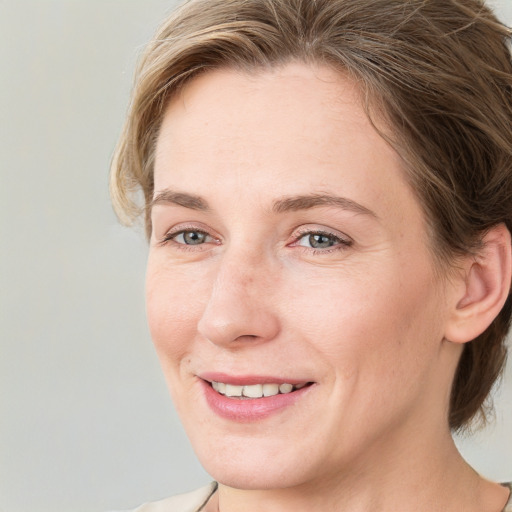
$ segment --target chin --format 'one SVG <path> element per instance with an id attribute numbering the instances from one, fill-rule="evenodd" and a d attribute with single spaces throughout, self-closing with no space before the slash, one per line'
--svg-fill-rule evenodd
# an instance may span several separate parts
<path id="1" fill-rule="evenodd" d="M 289 488 L 297 486 L 305 482 L 305 476 L 279 468 L 275 467 L 275 462 L 270 462 L 263 468 L 253 468 L 248 462 L 238 465 L 230 464 L 223 468 L 216 467 L 209 468 L 206 463 L 204 466 L 207 472 L 218 482 L 229 487 L 242 490 L 264 490 Z"/>
<path id="2" fill-rule="evenodd" d="M 283 440 L 274 439 L 273 441 L 258 439 L 238 439 L 232 440 L 226 439 L 219 443 L 214 442 L 213 439 L 197 444 L 193 442 L 194 449 L 204 469 L 217 481 L 222 484 L 236 489 L 253 490 L 263 490 L 293 487 L 304 483 L 307 479 L 308 468 L 313 469 L 314 462 L 310 460 L 310 464 L 306 466 L 304 456 L 296 450 L 285 450 L 283 444 Z M 296 447 L 295 442 L 290 444 Z"/>

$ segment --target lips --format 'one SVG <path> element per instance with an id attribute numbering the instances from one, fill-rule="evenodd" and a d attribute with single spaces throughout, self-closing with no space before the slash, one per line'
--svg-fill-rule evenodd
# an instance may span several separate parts
<path id="1" fill-rule="evenodd" d="M 280 378 L 256 376 L 235 377 L 217 373 L 201 374 L 200 381 L 203 388 L 206 401 L 212 411 L 223 418 L 233 421 L 244 422 L 258 421 L 285 409 L 307 394 L 314 385 L 312 381 L 300 381 L 292 379 L 286 381 Z"/>

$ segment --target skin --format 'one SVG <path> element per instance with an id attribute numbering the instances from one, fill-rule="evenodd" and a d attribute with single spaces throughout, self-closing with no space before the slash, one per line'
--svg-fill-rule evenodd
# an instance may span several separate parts
<path id="1" fill-rule="evenodd" d="M 253 511 L 500 511 L 506 500 L 505 490 L 480 478 L 461 458 L 452 441 L 447 420 L 449 390 L 462 345 L 446 340 L 454 328 L 454 311 L 467 291 L 465 278 L 445 279 L 434 267 L 422 209 L 405 180 L 400 158 L 377 134 L 363 112 L 358 89 L 348 78 L 327 68 L 294 63 L 249 75 L 228 69 L 213 71 L 192 80 L 167 107 L 157 145 L 155 167 L 155 202 L 152 208 L 153 226 L 147 272 L 147 309 L 151 333 L 172 396 L 200 462 L 221 485 L 208 510 Z M 296 403 L 258 422 L 238 422 L 219 417 L 207 404 L 199 375 L 213 371 L 234 375 L 269 375 L 315 383 Z M 284 198 L 327 194 L 345 198 L 345 203 L 277 210 L 273 205 Z M 310 234 L 324 232 L 323 246 L 312 248 Z M 197 236 L 205 237 L 195 246 L 184 242 Z"/>

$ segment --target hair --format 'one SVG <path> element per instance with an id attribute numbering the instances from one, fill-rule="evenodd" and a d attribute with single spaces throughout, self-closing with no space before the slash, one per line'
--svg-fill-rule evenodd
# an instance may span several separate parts
<path id="1" fill-rule="evenodd" d="M 209 70 L 227 67 L 249 72 L 280 66 L 292 61 L 330 66 L 353 78 L 360 86 L 369 120 L 385 119 L 393 135 L 382 134 L 402 157 L 407 177 L 425 213 L 434 258 L 448 266 L 456 257 L 475 251 L 487 231 L 502 222 L 512 232 L 512 61 L 510 49 L 510 30 L 500 22 L 482 0 L 190 0 L 177 9 L 163 24 L 144 52 L 138 66 L 129 114 L 113 159 L 111 177 L 111 193 L 114 206 L 121 221 L 129 223 L 144 212 L 147 236 L 151 233 L 150 213 L 147 208 L 154 192 L 153 170 L 155 147 L 163 115 L 170 98 L 194 77 Z M 449 414 L 449 426 L 456 431 L 466 426 L 476 417 L 484 418 L 490 406 L 488 397 L 505 364 L 506 356 L 505 340 L 512 314 L 512 301 L 510 293 L 503 309 L 483 334 L 464 346 L 452 386 Z M 144 196 L 144 205 L 140 206 L 135 199 L 140 190 Z"/>

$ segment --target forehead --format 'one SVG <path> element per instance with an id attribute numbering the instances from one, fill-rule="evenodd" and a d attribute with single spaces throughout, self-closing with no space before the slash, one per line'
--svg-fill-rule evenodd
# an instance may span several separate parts
<path id="1" fill-rule="evenodd" d="M 160 132 L 155 155 L 155 193 L 167 188 L 194 193 L 224 203 L 235 196 L 247 198 L 246 204 L 274 200 L 273 195 L 336 192 L 370 208 L 378 201 L 380 210 L 394 209 L 398 198 L 405 200 L 415 209 L 419 210 L 416 200 L 404 179 L 401 159 L 377 132 L 365 113 L 360 92 L 355 82 L 331 68 L 292 63 L 282 67 L 248 74 L 229 69 L 211 71 L 193 79 L 171 101 L 166 110 Z"/>
<path id="2" fill-rule="evenodd" d="M 156 148 L 156 168 L 158 172 L 161 162 L 171 156 L 189 162 L 196 158 L 210 156 L 225 156 L 229 162 L 250 156 L 255 166 L 266 159 L 275 158 L 278 152 L 290 161 L 307 154 L 316 158 L 323 154 L 323 160 L 346 151 L 352 152 L 363 143 L 372 149 L 371 153 L 380 152 L 400 163 L 398 156 L 384 141 L 375 130 L 364 111 L 360 91 L 354 82 L 340 73 L 328 67 L 292 63 L 282 67 L 257 71 L 250 74 L 230 69 L 220 69 L 203 74 L 193 79 L 174 96 L 166 109 Z"/>

